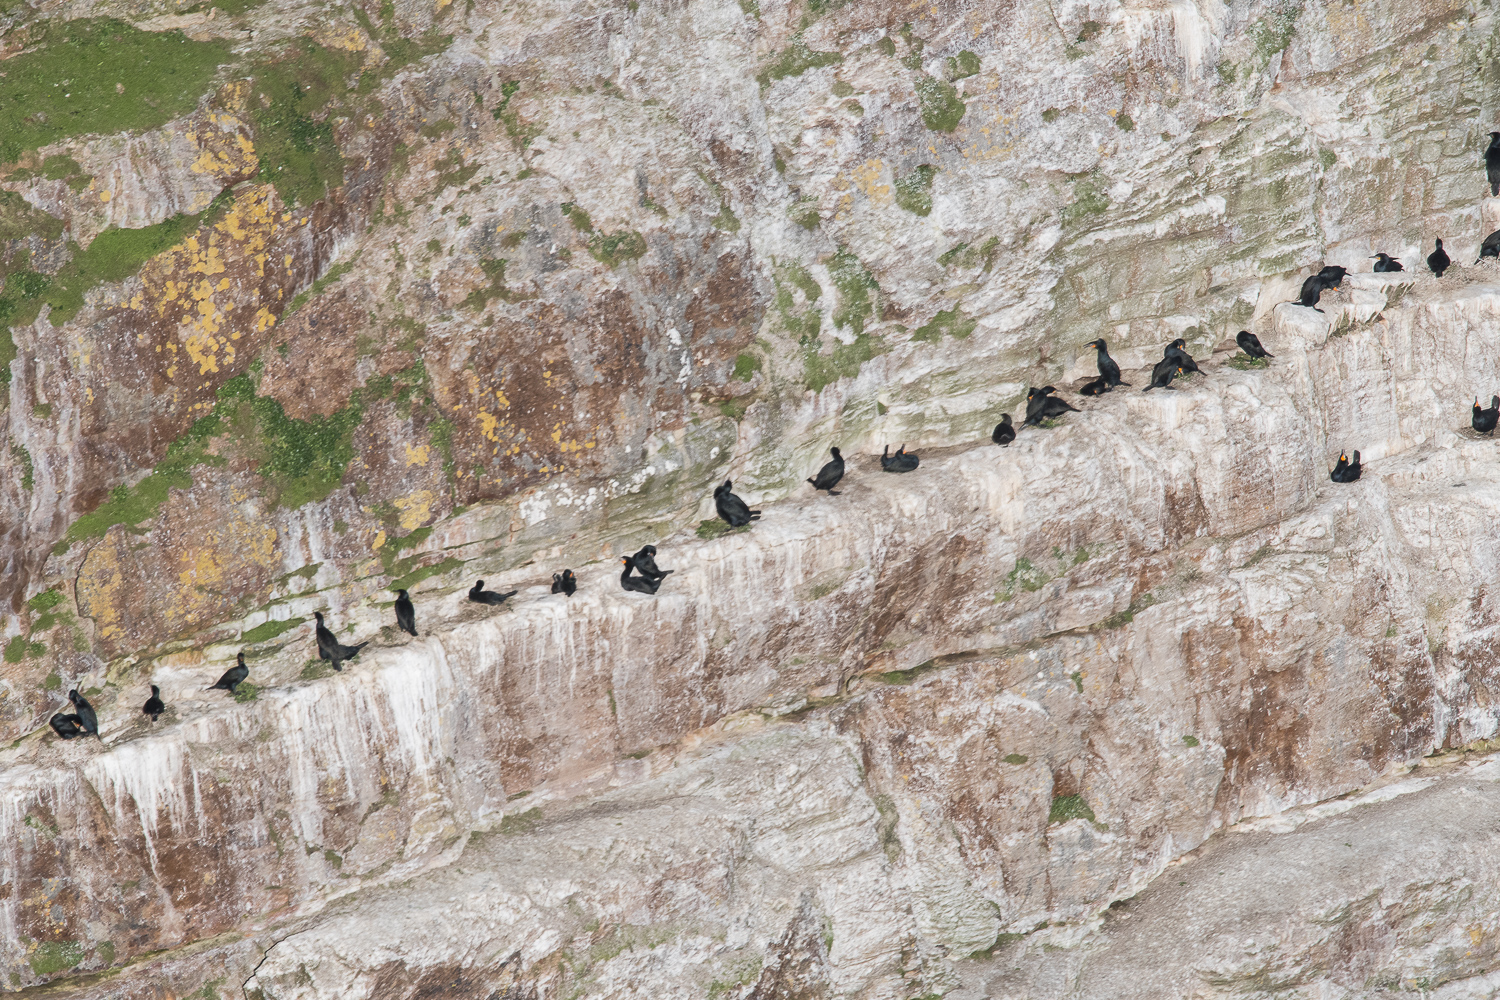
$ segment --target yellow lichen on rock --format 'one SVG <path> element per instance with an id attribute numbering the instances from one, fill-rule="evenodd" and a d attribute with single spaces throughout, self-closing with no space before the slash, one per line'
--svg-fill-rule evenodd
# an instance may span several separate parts
<path id="1" fill-rule="evenodd" d="M 437 497 L 433 490 L 417 490 L 406 497 L 396 498 L 392 503 L 401 513 L 399 521 L 403 529 L 411 532 L 431 519 L 431 508 Z"/>

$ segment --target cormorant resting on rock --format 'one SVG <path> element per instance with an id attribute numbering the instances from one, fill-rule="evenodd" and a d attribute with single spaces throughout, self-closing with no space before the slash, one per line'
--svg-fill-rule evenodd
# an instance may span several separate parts
<path id="1" fill-rule="evenodd" d="M 1043 420 L 1060 416 L 1068 412 L 1082 412 L 1063 399 L 1050 395 L 1056 390 L 1051 386 L 1046 386 L 1039 389 L 1033 389 L 1028 397 L 1028 415 L 1025 423 L 1037 425 Z"/>
<path id="2" fill-rule="evenodd" d="M 242 682 L 247 678 L 249 671 L 244 662 L 244 655 L 241 651 L 237 656 L 237 665 L 227 670 L 215 684 L 207 690 L 224 690 L 233 695 L 238 684 Z M 321 615 L 319 619 L 321 624 Z"/>
<path id="3" fill-rule="evenodd" d="M 806 481 L 813 485 L 816 490 L 824 490 L 831 496 L 840 494 L 832 488 L 837 485 L 844 475 L 844 464 L 840 451 L 836 446 L 830 449 L 834 458 L 822 466 L 815 478 L 810 478 Z"/>
<path id="4" fill-rule="evenodd" d="M 338 672 L 342 670 L 342 662 L 353 658 L 369 641 L 363 642 L 353 646 L 346 646 L 340 643 L 332 631 L 324 626 L 322 612 L 315 612 L 316 625 L 315 634 L 321 658 L 330 660 L 334 669 Z M 469 595 L 473 600 L 473 590 Z"/>
<path id="5" fill-rule="evenodd" d="M 1394 258 L 1384 252 L 1376 254 L 1374 258 L 1377 262 L 1373 268 L 1374 272 L 1378 273 L 1401 272 L 1405 269 L 1398 259 Z"/>
<path id="6" fill-rule="evenodd" d="M 1312 308 L 1320 312 L 1318 305 L 1322 291 L 1327 287 L 1320 275 L 1312 275 L 1305 279 L 1301 288 L 1297 302 L 1304 307 Z"/>
<path id="7" fill-rule="evenodd" d="M 1490 132 L 1490 144 L 1485 152 L 1486 174 L 1493 196 L 1500 196 L 1500 132 Z"/>
<path id="8" fill-rule="evenodd" d="M 514 590 L 504 593 L 483 590 L 484 581 L 480 578 L 468 593 L 468 599 L 473 602 L 493 606 L 499 605 L 518 592 Z"/>
<path id="9" fill-rule="evenodd" d="M 1185 338 L 1177 338 L 1164 349 L 1164 360 L 1176 361 L 1184 372 L 1202 372 L 1192 357 L 1185 349 Z"/>
<path id="10" fill-rule="evenodd" d="M 1355 450 L 1352 461 L 1342 452 L 1335 467 L 1329 475 L 1332 482 L 1346 483 L 1353 482 L 1359 479 L 1361 474 L 1360 453 Z"/>
<path id="11" fill-rule="evenodd" d="M 1500 396 L 1493 396 L 1490 408 L 1486 409 L 1481 407 L 1477 397 L 1473 406 L 1472 423 L 1474 431 L 1482 433 L 1492 433 L 1500 420 Z"/>
<path id="12" fill-rule="evenodd" d="M 1428 267 L 1437 277 L 1441 277 L 1443 273 L 1451 264 L 1451 260 L 1443 248 L 1443 241 L 1439 238 L 1435 240 L 1436 248 L 1427 258 Z"/>
<path id="13" fill-rule="evenodd" d="M 1320 280 L 1324 289 L 1337 289 L 1348 272 L 1346 268 L 1339 266 L 1324 266 L 1317 276 Z"/>
<path id="14" fill-rule="evenodd" d="M 143 705 L 142 712 L 150 717 L 153 724 L 165 710 L 165 705 L 159 696 L 159 686 L 152 684 L 151 689 L 151 695 Z"/>
<path id="15" fill-rule="evenodd" d="M 895 473 L 905 473 L 915 470 L 918 466 L 920 461 L 918 455 L 905 453 L 904 443 L 895 455 L 889 454 L 889 445 L 885 446 L 881 461 L 883 471 Z"/>
<path id="16" fill-rule="evenodd" d="M 403 589 L 397 591 L 397 597 L 394 607 L 398 627 L 415 637 L 418 633 L 415 624 L 414 606 L 409 597 L 407 590 Z"/>
<path id="17" fill-rule="evenodd" d="M 1183 370 L 1179 362 L 1172 358 L 1165 358 L 1154 366 L 1150 383 L 1143 391 L 1149 391 L 1153 388 L 1170 388 L 1173 380 Z"/>
<path id="18" fill-rule="evenodd" d="M 69 699 L 74 707 L 80 725 L 85 732 L 96 737 L 99 737 L 97 717 L 92 705 L 74 688 L 69 693 Z"/>
<path id="19" fill-rule="evenodd" d="M 726 479 L 724 483 L 714 490 L 714 499 L 718 516 L 732 527 L 741 527 L 747 525 L 753 520 L 758 520 L 761 514 L 760 510 L 751 510 L 745 502 L 732 492 L 732 480 Z"/>
<path id="20" fill-rule="evenodd" d="M 654 559 L 657 550 L 655 546 L 649 544 L 642 547 L 639 551 L 629 558 L 637 571 L 649 580 L 660 580 L 675 570 L 664 570 L 659 569 Z"/>
<path id="21" fill-rule="evenodd" d="M 620 580 L 623 590 L 655 595 L 662 582 L 660 578 L 653 580 L 640 576 L 631 576 L 632 570 L 636 568 L 630 557 L 622 557 L 623 569 Z"/>
<path id="22" fill-rule="evenodd" d="M 992 432 L 992 440 L 996 445 L 1007 446 L 1017 437 L 1010 413 L 1002 413 L 1001 419 Z"/>
<path id="23" fill-rule="evenodd" d="M 1027 411 L 1024 423 L 1030 425 L 1038 424 L 1042 418 L 1041 413 L 1045 403 L 1045 397 L 1055 390 L 1050 386 L 1039 388 L 1034 387 L 1028 390 L 1027 397 Z"/>
<path id="24" fill-rule="evenodd" d="M 59 713 L 54 714 L 49 721 L 49 724 L 58 737 L 64 740 L 70 740 L 85 734 L 81 726 L 81 718 L 77 715 Z"/>
<path id="25" fill-rule="evenodd" d="M 1095 396 L 1104 394 L 1112 389 L 1105 378 L 1102 376 L 1083 385 L 1078 391 L 1081 395 Z"/>
<path id="26" fill-rule="evenodd" d="M 570 597 L 577 591 L 577 582 L 576 577 L 571 569 L 566 569 L 560 574 L 554 574 L 551 591 L 553 594 L 562 593 Z"/>
<path id="27" fill-rule="evenodd" d="M 1495 257 L 1500 258 L 1500 230 L 1496 230 L 1487 236 L 1482 243 L 1479 257 L 1475 264 L 1487 257 Z"/>
<path id="28" fill-rule="evenodd" d="M 1253 359 L 1275 357 L 1264 349 L 1257 337 L 1248 331 L 1241 330 L 1236 336 L 1236 343 L 1246 355 Z"/>
<path id="29" fill-rule="evenodd" d="M 1121 385 L 1130 386 L 1122 381 L 1120 367 L 1108 354 L 1106 342 L 1102 337 L 1084 345 L 1095 347 L 1097 351 L 1097 366 L 1099 374 L 1110 388 Z"/>

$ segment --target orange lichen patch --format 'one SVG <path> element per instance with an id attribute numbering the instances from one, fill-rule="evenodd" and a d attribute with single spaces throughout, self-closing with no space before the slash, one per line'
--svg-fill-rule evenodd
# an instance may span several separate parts
<path id="1" fill-rule="evenodd" d="M 337 21 L 313 27 L 307 34 L 318 44 L 329 49 L 363 53 L 370 45 L 370 38 L 358 25 Z"/>
<path id="2" fill-rule="evenodd" d="M 254 301 L 247 302 L 226 274 L 232 270 L 238 272 L 246 259 L 257 261 L 257 271 L 279 227 L 274 207 L 274 188 L 266 185 L 251 188 L 237 198 L 224 217 L 211 227 L 200 228 L 194 235 L 150 261 L 140 273 L 145 295 L 135 308 L 146 308 L 160 318 L 177 320 L 176 337 L 201 375 L 220 371 L 235 360 L 234 342 L 249 332 L 263 333 L 275 323 L 275 315 Z"/>
<path id="3" fill-rule="evenodd" d="M 429 445 L 425 444 L 414 446 L 408 443 L 405 446 L 405 460 L 407 466 L 425 466 L 430 459 L 431 449 Z"/>
<path id="4" fill-rule="evenodd" d="M 408 531 L 414 530 L 431 520 L 431 507 L 439 498 L 434 491 L 425 489 L 416 491 L 405 497 L 396 498 L 392 503 L 401 513 L 399 520 L 402 528 Z"/>

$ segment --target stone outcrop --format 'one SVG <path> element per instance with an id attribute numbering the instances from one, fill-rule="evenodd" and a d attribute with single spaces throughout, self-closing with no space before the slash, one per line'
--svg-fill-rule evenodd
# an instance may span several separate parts
<path id="1" fill-rule="evenodd" d="M 1431 787 L 1383 783 L 1429 754 L 1495 738 L 1496 443 L 1467 428 L 1468 406 L 1500 389 L 1500 280 L 1473 256 L 1495 209 L 1479 165 L 1493 13 L 1478 5 L 1023 5 L 929 10 L 833 3 L 504 7 L 479 1 L 430 9 L 251 6 L 225 13 L 132 8 L 138 27 L 226 53 L 193 111 L 128 133 L 66 137 L 1 165 L 0 266 L 10 341 L 0 515 L 5 663 L 0 682 L 0 943 L 3 983 L 83 996 L 614 997 L 1070 996 L 1441 990 L 1483 996 L 1493 955 L 1481 832 L 1423 851 L 1422 816 L 1471 828 L 1493 796 L 1487 763 Z M 1076 389 L 1103 334 L 1131 384 L 1002 449 L 980 442 L 1033 383 Z M 1313 311 L 1286 302 L 1323 261 L 1359 269 L 1376 249 L 1406 258 L 1406 274 L 1353 273 Z M 99 706 L 103 740 L 57 741 L 45 722 L 73 686 Z M 655 598 L 619 589 L 619 556 L 651 541 L 673 573 Z M 0 64 L 37 66 L 36 25 L 59 10 L 0 14 Z M 310 618 L 318 610 L 367 648 L 338 675 L 317 659 Z M 765 517 L 748 530 L 719 533 L 707 494 L 726 475 Z M 1172 337 L 1185 337 L 1205 373 L 1145 394 L 1149 366 Z M 805 487 L 832 443 L 850 460 L 841 497 Z M 882 475 L 878 452 L 903 441 L 924 458 L 914 475 Z M 1385 867 L 1352 876 L 1334 844 L 1363 838 Z M 237 698 L 205 688 L 244 650 L 252 676 Z M 1251 327 L 1277 356 L 1263 367 L 1232 353 L 1235 330 Z M 390 590 L 412 590 L 421 636 L 394 630 Z M 519 595 L 497 611 L 464 600 L 476 577 Z M 1442 280 L 1418 268 L 1434 234 L 1458 263 Z M 1361 481 L 1330 484 L 1332 459 L 1359 448 Z M 138 712 L 152 682 L 171 706 L 154 726 Z M 1185 916 L 1218 912 L 1202 948 L 1172 950 L 1199 933 Z M 546 591 L 564 564 L 581 579 L 571 600 Z M 68 18 L 128 13 L 73 4 Z"/>

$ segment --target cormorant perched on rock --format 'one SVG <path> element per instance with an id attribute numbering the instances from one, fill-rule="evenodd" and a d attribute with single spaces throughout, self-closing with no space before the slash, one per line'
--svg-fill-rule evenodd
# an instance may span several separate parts
<path id="1" fill-rule="evenodd" d="M 915 470 L 918 466 L 920 461 L 918 455 L 905 453 L 904 443 L 895 455 L 889 454 L 889 446 L 886 445 L 881 459 L 881 463 L 883 471 L 894 473 L 905 473 Z"/>
<path id="2" fill-rule="evenodd" d="M 473 602 L 493 606 L 499 605 L 518 592 L 518 589 L 503 593 L 484 590 L 484 581 L 480 578 L 468 593 L 468 599 Z"/>
<path id="3" fill-rule="evenodd" d="M 1361 476 L 1360 453 L 1356 450 L 1353 454 L 1352 460 L 1342 453 L 1336 466 L 1329 475 L 1333 482 L 1347 483 L 1357 481 Z"/>
<path id="4" fill-rule="evenodd" d="M 1476 432 L 1485 433 L 1492 433 L 1500 420 L 1500 395 L 1492 397 L 1491 407 L 1487 409 L 1481 407 L 1477 397 L 1473 407 L 1472 420 L 1472 427 Z"/>
<path id="5" fill-rule="evenodd" d="M 761 514 L 760 510 L 751 510 L 745 502 L 732 492 L 732 480 L 726 479 L 724 483 L 714 490 L 714 499 L 718 516 L 732 527 L 741 527 L 747 525 L 753 520 L 758 520 Z"/>
<path id="6" fill-rule="evenodd" d="M 1404 271 L 1404 267 L 1399 260 L 1385 253 L 1382 252 L 1377 254 L 1373 259 L 1377 261 L 1372 270 L 1377 273 L 1387 273 Z"/>
<path id="7" fill-rule="evenodd" d="M 1176 361 L 1185 372 L 1202 372 L 1192 357 L 1185 349 L 1185 338 L 1177 338 L 1164 349 L 1164 360 Z"/>
<path id="8" fill-rule="evenodd" d="M 1487 257 L 1493 257 L 1500 258 L 1500 230 L 1496 230 L 1487 236 L 1482 243 L 1479 257 L 1475 264 Z"/>
<path id="9" fill-rule="evenodd" d="M 1248 331 L 1242 330 L 1236 336 L 1236 343 L 1247 356 L 1257 359 L 1275 357 L 1264 349 L 1257 337 Z"/>
<path id="10" fill-rule="evenodd" d="M 992 432 L 992 440 L 996 445 L 1007 446 L 1017 437 L 1010 413 L 1002 413 L 1001 419 Z"/>
<path id="11" fill-rule="evenodd" d="M 1122 381 L 1120 367 L 1108 354 L 1106 342 L 1103 338 L 1099 338 L 1084 345 L 1095 347 L 1097 351 L 1097 366 L 1099 374 L 1110 388 L 1121 385 L 1130 386 Z"/>
<path id="12" fill-rule="evenodd" d="M 69 691 L 69 699 L 72 704 L 79 719 L 79 724 L 85 732 L 96 737 L 99 737 L 97 717 L 94 709 L 87 699 L 75 689 Z"/>
<path id="13" fill-rule="evenodd" d="M 353 658 L 369 641 L 363 642 L 353 646 L 345 646 L 339 642 L 333 632 L 324 625 L 323 612 L 315 612 L 316 625 L 315 634 L 321 657 L 330 660 L 334 669 L 338 672 L 342 670 L 342 662 Z M 473 590 L 469 594 L 473 600 Z"/>
<path id="14" fill-rule="evenodd" d="M 86 734 L 81 727 L 81 718 L 77 715 L 59 713 L 54 714 L 49 721 L 49 724 L 58 737 L 64 740 L 70 740 Z"/>
<path id="15" fill-rule="evenodd" d="M 1436 248 L 1427 258 L 1428 267 L 1437 277 L 1441 277 L 1443 273 L 1451 264 L 1451 260 L 1443 248 L 1442 238 L 1435 239 Z"/>
<path id="16" fill-rule="evenodd" d="M 1046 396 L 1055 390 L 1051 385 L 1040 388 L 1034 387 L 1028 390 L 1027 399 L 1027 412 L 1024 423 L 1031 425 L 1039 423 L 1042 418 L 1042 410 L 1045 405 Z"/>
<path id="17" fill-rule="evenodd" d="M 836 446 L 830 449 L 833 459 L 824 464 L 815 477 L 807 480 L 817 490 L 827 491 L 829 496 L 840 495 L 833 489 L 840 481 L 844 474 L 844 464 L 840 451 Z"/>
<path id="18" fill-rule="evenodd" d="M 1184 370 L 1176 359 L 1165 358 L 1154 366 L 1150 382 L 1142 391 L 1149 391 L 1153 388 L 1170 388 L 1173 379 Z"/>
<path id="19" fill-rule="evenodd" d="M 642 547 L 639 551 L 629 558 L 636 569 L 640 574 L 650 580 L 660 580 L 675 570 L 662 570 L 657 567 L 654 557 L 657 552 L 656 546 L 648 544 Z"/>
<path id="20" fill-rule="evenodd" d="M 1094 380 L 1086 383 L 1078 390 L 1080 394 L 1084 395 L 1093 396 L 1101 395 L 1112 390 L 1112 388 L 1104 377 L 1102 376 Z"/>
<path id="21" fill-rule="evenodd" d="M 237 665 L 226 671 L 215 684 L 207 690 L 224 690 L 233 695 L 237 686 L 247 678 L 249 671 L 244 662 L 244 655 L 242 651 L 237 656 Z"/>
<path id="22" fill-rule="evenodd" d="M 1042 420 L 1057 417 L 1069 412 L 1082 412 L 1058 396 L 1049 395 L 1056 390 L 1051 386 L 1047 386 L 1037 390 L 1032 390 L 1035 396 L 1028 396 L 1028 415 L 1025 423 L 1039 425 Z"/>
<path id="23" fill-rule="evenodd" d="M 1492 196 L 1500 196 L 1500 132 L 1490 132 L 1490 144 L 1485 153 L 1486 174 L 1491 190 Z"/>
<path id="24" fill-rule="evenodd" d="M 151 687 L 151 695 L 143 705 L 142 712 L 150 717 L 153 724 L 165 710 L 165 705 L 159 696 L 159 687 L 153 683 Z"/>
<path id="25" fill-rule="evenodd" d="M 553 594 L 562 593 L 570 597 L 577 591 L 577 582 L 576 577 L 571 569 L 566 569 L 560 574 L 554 574 L 551 591 Z"/>
<path id="26" fill-rule="evenodd" d="M 639 576 L 631 576 L 632 570 L 636 568 L 630 557 L 622 557 L 623 569 L 620 580 L 623 590 L 655 595 L 662 581 L 660 578 L 654 580 Z"/>
<path id="27" fill-rule="evenodd" d="M 1324 289 L 1337 289 L 1348 272 L 1346 268 L 1339 266 L 1324 266 L 1317 276 L 1320 280 Z"/>
<path id="28" fill-rule="evenodd" d="M 399 628 L 415 637 L 418 633 L 415 624 L 414 606 L 409 597 L 407 590 L 402 589 L 397 591 L 397 598 L 394 606 L 397 623 Z"/>
<path id="29" fill-rule="evenodd" d="M 1322 291 L 1327 287 L 1321 275 L 1311 275 L 1305 279 L 1301 288 L 1297 302 L 1301 305 L 1322 312 L 1318 305 Z"/>

